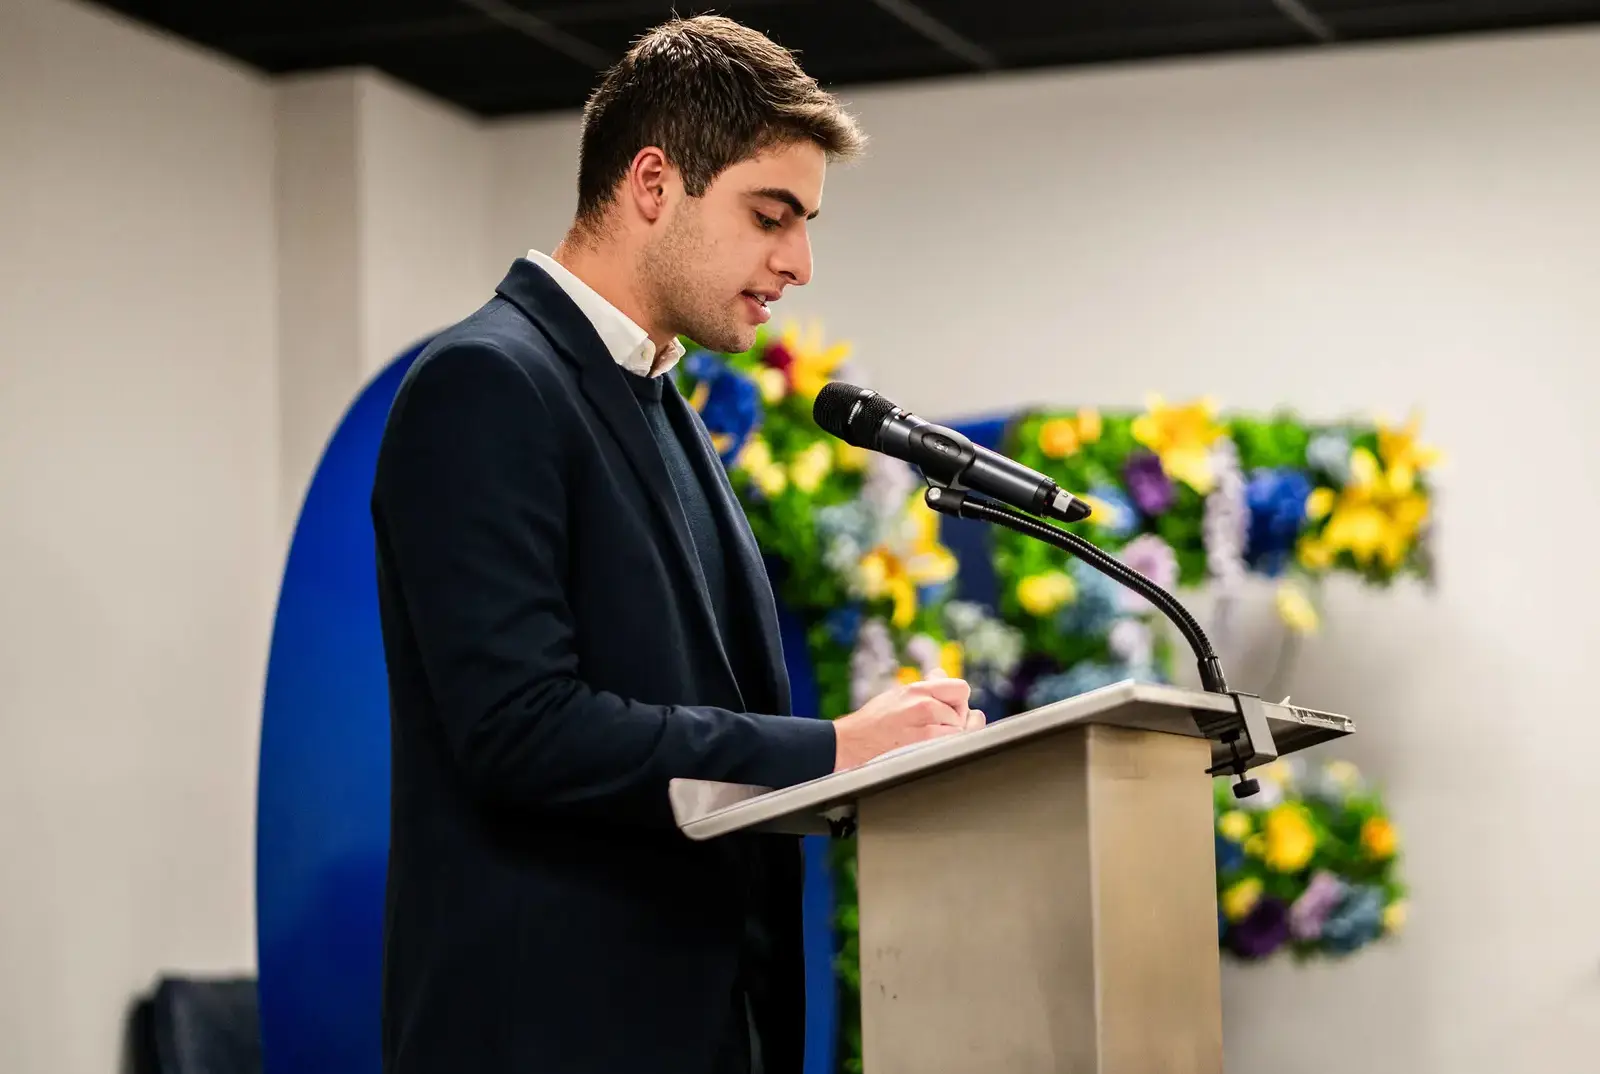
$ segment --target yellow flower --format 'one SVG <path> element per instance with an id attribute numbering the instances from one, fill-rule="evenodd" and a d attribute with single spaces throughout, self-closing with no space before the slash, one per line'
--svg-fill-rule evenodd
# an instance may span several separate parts
<path id="1" fill-rule="evenodd" d="M 852 445 L 845 441 L 836 439 L 834 443 L 835 449 L 835 463 L 840 470 L 848 472 L 859 472 L 867 466 L 871 453 L 866 449 Z"/>
<path id="2" fill-rule="evenodd" d="M 814 493 L 831 470 L 833 465 L 833 450 L 825 441 L 817 441 L 810 445 L 796 457 L 790 467 L 790 476 L 796 487 L 806 494 Z"/>
<path id="3" fill-rule="evenodd" d="M 910 666 L 901 666 L 898 671 L 896 677 L 899 684 L 906 685 L 915 683 L 921 680 L 921 672 L 918 668 Z"/>
<path id="4" fill-rule="evenodd" d="M 1408 907 L 1405 900 L 1397 900 L 1384 908 L 1382 920 L 1385 932 L 1396 933 L 1404 929 L 1407 919 Z"/>
<path id="5" fill-rule="evenodd" d="M 1310 536 L 1300 538 L 1297 554 L 1300 563 L 1309 570 L 1319 572 L 1327 570 L 1333 563 L 1334 553 L 1331 547 L 1324 541 Z"/>
<path id="6" fill-rule="evenodd" d="M 1257 858 L 1264 858 L 1266 851 L 1266 840 L 1263 834 L 1257 833 L 1246 839 L 1243 845 L 1244 852 L 1249 856 Z"/>
<path id="7" fill-rule="evenodd" d="M 849 355 L 851 349 L 848 343 L 836 343 L 824 349 L 820 327 L 811 324 L 803 340 L 797 326 L 790 324 L 783 331 L 782 344 L 793 360 L 790 375 L 794 391 L 804 398 L 813 399 L 829 381 L 837 368 Z"/>
<path id="8" fill-rule="evenodd" d="M 1039 448 L 1048 457 L 1056 459 L 1064 458 L 1078 451 L 1080 441 L 1075 423 L 1069 418 L 1057 418 L 1043 422 L 1039 434 Z"/>
<path id="9" fill-rule="evenodd" d="M 711 386 L 709 380 L 701 380 L 697 385 L 687 400 L 692 408 L 698 412 L 702 412 L 709 398 Z"/>
<path id="10" fill-rule="evenodd" d="M 1442 462 L 1442 454 L 1437 448 L 1421 444 L 1418 439 L 1421 416 L 1414 414 L 1404 427 L 1395 427 L 1380 421 L 1378 428 L 1378 454 L 1388 474 L 1391 485 L 1397 492 L 1410 492 L 1418 473 Z"/>
<path id="11" fill-rule="evenodd" d="M 918 588 L 948 581 L 955 576 L 958 564 L 954 554 L 938 540 L 939 517 L 921 499 L 909 501 L 905 525 L 892 541 L 874 548 L 863 557 L 858 568 L 859 584 L 866 599 L 890 598 L 893 602 L 892 623 L 902 629 L 910 625 L 916 614 Z"/>
<path id="12" fill-rule="evenodd" d="M 1080 444 L 1087 444 L 1097 442 L 1102 434 L 1102 421 L 1100 413 L 1096 409 L 1086 407 L 1080 409 L 1077 416 L 1077 433 Z"/>
<path id="13" fill-rule="evenodd" d="M 769 498 L 779 495 L 786 489 L 788 482 L 788 477 L 784 469 L 776 464 L 751 473 L 753 478 L 760 489 Z"/>
<path id="14" fill-rule="evenodd" d="M 939 663 L 942 670 L 952 678 L 959 678 L 963 675 L 964 659 L 964 653 L 963 648 L 959 643 L 951 641 L 945 643 L 941 646 Z"/>
<path id="15" fill-rule="evenodd" d="M 1400 566 L 1429 515 L 1429 501 L 1415 486 L 1415 473 L 1438 458 L 1436 452 L 1416 446 L 1413 432 L 1388 430 L 1380 429 L 1380 452 L 1385 458 L 1385 464 L 1367 448 L 1357 448 L 1351 453 L 1350 478 L 1330 507 L 1328 521 L 1312 546 L 1314 559 L 1330 563 L 1339 552 L 1348 552 L 1362 568 L 1376 561 L 1391 571 Z M 1307 559 L 1307 546 L 1301 546 L 1302 562 Z"/>
<path id="16" fill-rule="evenodd" d="M 1255 907 L 1263 892 L 1263 883 L 1258 877 L 1244 877 L 1226 889 L 1220 897 L 1221 909 L 1229 921 L 1239 921 L 1248 916 Z"/>
<path id="17" fill-rule="evenodd" d="M 783 371 L 772 367 L 762 367 L 755 376 L 764 402 L 769 406 L 779 403 L 787 395 L 789 388 L 788 379 Z"/>
<path id="18" fill-rule="evenodd" d="M 1246 813 L 1240 810 L 1230 810 L 1222 815 L 1218 820 L 1218 831 L 1225 838 L 1236 843 L 1241 843 L 1250 835 L 1252 826 L 1250 818 Z"/>
<path id="19" fill-rule="evenodd" d="M 1075 415 L 1052 418 L 1042 423 L 1038 435 L 1039 448 L 1048 457 L 1058 459 L 1067 457 L 1075 453 L 1083 446 L 1098 441 L 1102 432 L 1102 420 L 1098 411 L 1092 408 L 1081 408 Z"/>
<path id="20" fill-rule="evenodd" d="M 1024 610 L 1031 615 L 1042 617 L 1051 613 L 1064 604 L 1076 598 L 1076 585 L 1071 576 L 1063 572 L 1053 571 L 1030 576 L 1021 580 L 1017 588 L 1017 597 Z"/>
<path id="21" fill-rule="evenodd" d="M 753 435 L 747 441 L 734 461 L 735 467 L 752 473 L 771 466 L 773 462 L 770 446 L 762 437 Z"/>
<path id="22" fill-rule="evenodd" d="M 1169 407 L 1160 395 L 1152 395 L 1147 402 L 1147 412 L 1134 419 L 1131 430 L 1134 438 L 1159 456 L 1164 469 L 1173 479 L 1183 481 L 1203 496 L 1214 488 L 1215 478 L 1210 459 L 1210 448 L 1224 433 L 1223 427 L 1215 421 L 1216 405 L 1210 397 L 1179 407 Z"/>
<path id="23" fill-rule="evenodd" d="M 1393 856 L 1398 847 L 1398 835 L 1390 822 L 1383 817 L 1369 817 L 1363 824 L 1360 835 L 1361 842 L 1363 849 L 1371 859 L 1382 861 Z"/>
<path id="24" fill-rule="evenodd" d="M 1316 836 L 1303 807 L 1296 803 L 1286 803 L 1272 809 L 1267 816 L 1264 827 L 1266 842 L 1265 860 L 1270 867 L 1281 872 L 1294 872 L 1304 868 L 1311 858 L 1316 846 Z"/>
<path id="25" fill-rule="evenodd" d="M 1326 487 L 1318 487 L 1307 498 L 1305 510 L 1307 517 L 1314 521 L 1322 519 L 1330 513 L 1336 501 L 1336 494 L 1333 489 Z"/>
<path id="26" fill-rule="evenodd" d="M 769 444 L 760 436 L 751 436 L 734 461 L 735 468 L 748 474 L 765 495 L 772 497 L 784 491 L 788 483 L 788 474 L 784 467 L 774 461 Z M 718 446 L 719 451 L 725 448 Z"/>
<path id="27" fill-rule="evenodd" d="M 1300 586 L 1285 582 L 1278 587 L 1276 597 L 1276 605 L 1280 618 L 1291 630 L 1303 635 L 1315 634 L 1319 626 L 1319 617 L 1315 608 Z"/>

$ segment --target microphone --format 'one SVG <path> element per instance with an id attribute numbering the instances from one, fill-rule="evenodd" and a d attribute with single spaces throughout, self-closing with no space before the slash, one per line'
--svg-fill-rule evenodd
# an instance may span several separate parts
<path id="1" fill-rule="evenodd" d="M 1021 510 L 1068 523 L 1080 521 L 1090 516 L 1090 506 L 1043 475 L 1011 459 L 974 443 L 956 431 L 928 422 L 899 407 L 873 391 L 838 381 L 823 386 L 813 405 L 813 419 L 822 430 L 855 446 L 884 453 L 916 466 L 933 483 L 953 489 L 968 489 Z"/>

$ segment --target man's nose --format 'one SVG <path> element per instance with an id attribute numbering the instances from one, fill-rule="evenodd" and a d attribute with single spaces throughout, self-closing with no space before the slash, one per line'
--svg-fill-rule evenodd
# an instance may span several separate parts
<path id="1" fill-rule="evenodd" d="M 774 260 L 773 270 L 792 285 L 802 286 L 809 282 L 813 270 L 811 249 L 808 235 L 803 227 L 794 231 L 792 239 L 781 244 Z"/>

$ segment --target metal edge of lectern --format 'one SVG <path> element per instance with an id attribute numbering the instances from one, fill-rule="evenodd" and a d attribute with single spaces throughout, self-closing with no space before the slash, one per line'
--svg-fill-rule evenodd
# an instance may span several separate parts
<path id="1" fill-rule="evenodd" d="M 784 789 L 679 778 L 669 782 L 669 799 L 676 823 L 689 839 L 700 841 L 738 831 L 807 835 L 832 835 L 837 824 L 853 816 L 855 800 L 862 790 L 907 782 L 996 750 L 1031 733 L 1099 723 L 1212 738 L 1213 759 L 1221 764 L 1231 753 L 1220 737 L 1227 729 L 1245 730 L 1264 717 L 1269 748 L 1253 751 L 1245 766 L 1250 768 L 1354 732 L 1354 722 L 1348 717 L 1298 706 L 1196 691 L 1172 686 L 1125 681 L 1013 716 L 967 734 L 941 739 L 885 755 L 855 768 Z M 1115 709 L 1115 720 L 1097 719 Z"/>

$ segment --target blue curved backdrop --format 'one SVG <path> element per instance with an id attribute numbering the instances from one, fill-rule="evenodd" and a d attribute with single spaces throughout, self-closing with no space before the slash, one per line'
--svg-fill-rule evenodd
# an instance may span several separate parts
<path id="1" fill-rule="evenodd" d="M 369 498 L 381 432 L 393 395 L 425 342 L 395 360 L 359 394 L 324 451 L 296 526 L 279 598 L 265 692 L 259 767 L 256 891 L 261 1030 L 266 1074 L 379 1074 L 382 922 L 388 836 L 389 738 L 386 682 L 378 613 Z M 837 1004 L 833 974 L 832 906 L 824 842 L 808 838 L 805 900 L 808 1010 L 806 1074 L 834 1074 Z M 995 588 L 980 523 L 946 521 L 943 537 L 961 560 L 961 595 L 990 604 Z M 793 614 L 779 609 L 797 713 L 815 716 L 818 698 L 801 625 Z M 957 425 L 975 441 L 994 448 L 1004 431 L 1004 418 Z"/>

